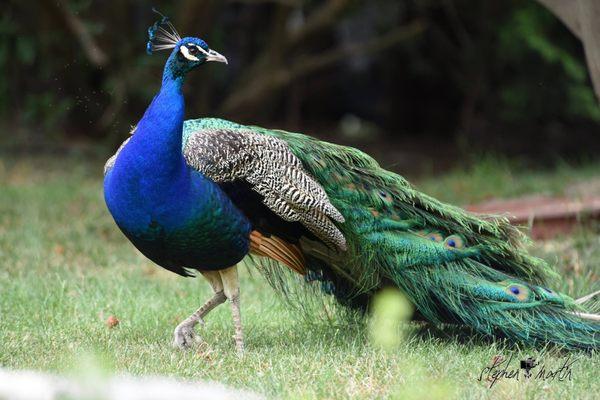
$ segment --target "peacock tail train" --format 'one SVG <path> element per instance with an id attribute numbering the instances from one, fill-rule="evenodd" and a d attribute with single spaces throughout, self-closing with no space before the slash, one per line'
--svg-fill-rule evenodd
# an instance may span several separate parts
<path id="1" fill-rule="evenodd" d="M 343 304 L 364 309 L 377 291 L 386 286 L 394 286 L 403 291 L 423 317 L 429 321 L 464 324 L 483 334 L 501 336 L 513 341 L 531 344 L 550 342 L 572 349 L 597 349 L 600 344 L 600 323 L 596 315 L 584 314 L 581 306 L 568 296 L 551 290 L 545 286 L 549 279 L 557 276 L 546 262 L 529 254 L 527 250 L 528 239 L 504 218 L 476 215 L 438 201 L 416 190 L 401 176 L 381 168 L 374 159 L 358 150 L 317 140 L 306 135 L 243 125 L 217 119 L 185 120 L 183 138 L 184 147 L 194 131 L 205 130 L 251 132 L 282 140 L 325 191 L 331 202 L 343 216 L 345 222 L 336 224 L 346 239 L 347 251 L 337 251 L 319 241 L 304 238 L 299 242 L 306 260 L 306 280 L 317 280 Z M 257 263 L 268 263 L 268 259 L 252 258 Z"/>

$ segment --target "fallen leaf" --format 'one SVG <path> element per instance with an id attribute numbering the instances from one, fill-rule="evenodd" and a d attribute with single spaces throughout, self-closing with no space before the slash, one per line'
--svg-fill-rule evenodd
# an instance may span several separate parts
<path id="1" fill-rule="evenodd" d="M 63 255 L 65 251 L 64 247 L 61 245 L 58 244 L 54 246 L 54 253 L 58 255 Z"/>
<path id="2" fill-rule="evenodd" d="M 107 324 L 108 328 L 112 328 L 116 327 L 119 323 L 120 321 L 114 316 L 112 315 L 108 317 L 108 318 L 106 321 L 106 326 Z"/>

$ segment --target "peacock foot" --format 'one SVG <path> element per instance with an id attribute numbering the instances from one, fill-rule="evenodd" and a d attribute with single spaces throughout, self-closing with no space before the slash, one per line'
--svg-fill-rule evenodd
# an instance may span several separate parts
<path id="1" fill-rule="evenodd" d="M 185 350 L 192 348 L 193 346 L 202 342 L 203 341 L 199 335 L 196 332 L 194 328 L 196 324 L 191 324 L 186 321 L 184 321 L 176 327 L 174 332 L 173 347 Z"/>

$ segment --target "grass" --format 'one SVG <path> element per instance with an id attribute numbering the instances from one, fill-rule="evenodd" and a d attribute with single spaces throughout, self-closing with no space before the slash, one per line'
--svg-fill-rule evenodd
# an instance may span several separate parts
<path id="1" fill-rule="evenodd" d="M 600 164 L 591 163 L 575 166 L 562 162 L 549 169 L 531 169 L 516 161 L 487 156 L 466 167 L 458 168 L 440 177 L 430 178 L 418 182 L 419 188 L 426 193 L 450 203 L 459 204 L 475 203 L 496 197 L 511 197 L 535 194 L 580 196 L 588 194 L 600 195 Z"/>
<path id="2" fill-rule="evenodd" d="M 245 357 L 240 359 L 234 353 L 229 307 L 222 306 L 211 313 L 200 333 L 209 344 L 191 352 L 174 351 L 170 345 L 172 331 L 176 324 L 199 306 L 211 293 L 203 280 L 181 278 L 154 266 L 133 249 L 117 229 L 103 205 L 101 186 L 101 163 L 75 155 L 64 157 L 13 157 L 5 155 L 0 158 L 0 366 L 15 369 L 35 369 L 79 376 L 90 367 L 139 375 L 157 374 L 214 381 L 280 398 L 595 398 L 600 388 L 597 372 L 600 365 L 598 356 L 576 355 L 571 381 L 526 381 L 502 380 L 490 389 L 489 382 L 478 382 L 479 375 L 495 355 L 514 356 L 513 368 L 525 356 L 532 356 L 550 367 L 558 367 L 565 356 L 554 349 L 509 348 L 503 343 L 470 338 L 469 332 L 449 327 L 435 329 L 417 324 L 401 325 L 404 339 L 386 348 L 370 338 L 368 325 L 361 319 L 340 317 L 336 307 L 313 308 L 316 319 L 290 307 L 255 273 L 242 269 L 242 308 L 247 346 Z M 480 186 L 487 196 L 563 190 L 566 176 L 575 183 L 600 175 L 600 165 L 579 169 L 564 167 L 553 173 L 515 172 L 510 165 L 499 163 L 503 168 L 494 168 L 487 164 L 418 183 L 443 199 L 464 203 L 481 199 Z M 539 246 L 538 253 L 557 264 L 565 278 L 560 287 L 574 295 L 587 294 L 599 278 L 600 236 L 592 229 Z M 104 322 L 113 314 L 121 323 L 111 330 Z"/>

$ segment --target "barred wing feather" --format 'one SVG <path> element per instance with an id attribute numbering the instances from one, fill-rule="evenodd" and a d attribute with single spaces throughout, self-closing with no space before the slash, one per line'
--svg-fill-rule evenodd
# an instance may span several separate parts
<path id="1" fill-rule="evenodd" d="M 332 247 L 341 250 L 346 250 L 346 242 L 344 236 L 333 222 L 344 223 L 344 217 L 330 202 L 326 192 L 304 168 L 301 162 L 291 151 L 284 141 L 276 137 L 264 135 L 248 130 L 236 130 L 224 128 L 214 129 L 201 128 L 187 135 L 183 148 L 184 157 L 189 165 L 214 181 L 220 183 L 243 180 L 249 183 L 254 191 L 261 195 L 266 206 L 285 221 L 298 221 L 316 236 Z"/>

